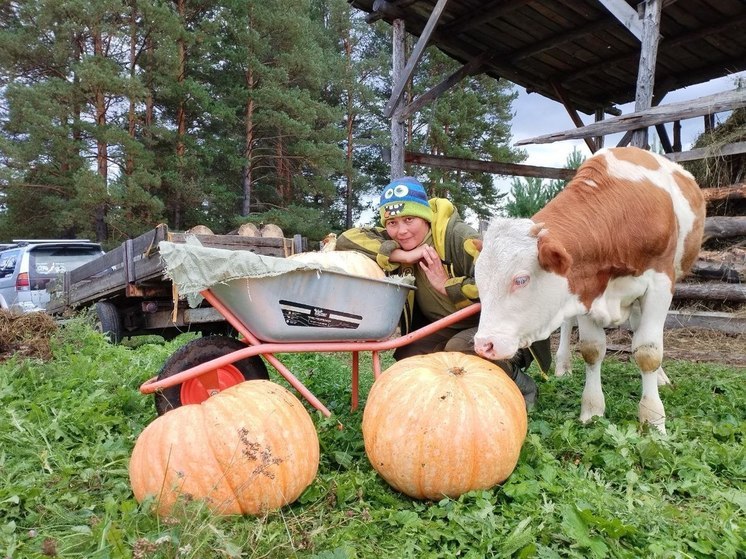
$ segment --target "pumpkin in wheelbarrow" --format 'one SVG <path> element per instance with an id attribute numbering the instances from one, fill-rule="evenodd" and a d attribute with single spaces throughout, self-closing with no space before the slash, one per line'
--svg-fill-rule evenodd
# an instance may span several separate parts
<path id="1" fill-rule="evenodd" d="M 402 359 L 386 370 L 372 386 L 365 407 L 362 426 L 365 449 L 372 466 L 393 488 L 414 498 L 436 500 L 448 496 L 454 498 L 469 491 L 489 488 L 507 479 L 516 466 L 527 431 L 527 417 L 524 400 L 518 387 L 497 365 L 476 356 L 453 352 L 442 352 Z"/>
<path id="2" fill-rule="evenodd" d="M 241 383 L 221 392 L 199 404 L 181 406 L 159 417 L 147 426 L 137 439 L 129 464 L 130 481 L 136 499 L 141 502 L 148 497 L 153 497 L 158 514 L 167 515 L 179 500 L 203 500 L 210 509 L 219 514 L 261 514 L 266 511 L 279 508 L 296 500 L 315 478 L 319 462 L 319 443 L 312 419 L 299 400 L 282 386 L 265 379 Z"/>

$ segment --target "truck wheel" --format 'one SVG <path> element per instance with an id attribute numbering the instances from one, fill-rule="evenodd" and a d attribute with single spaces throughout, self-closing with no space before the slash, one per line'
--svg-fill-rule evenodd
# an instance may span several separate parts
<path id="1" fill-rule="evenodd" d="M 121 342 L 124 336 L 121 318 L 118 309 L 114 304 L 107 302 L 100 302 L 95 304 L 96 318 L 95 329 L 104 335 L 109 337 L 110 343 L 117 344 Z"/>
<path id="2" fill-rule="evenodd" d="M 155 406 L 159 416 L 170 410 L 184 405 L 201 403 L 214 394 L 246 380 L 269 379 L 266 366 L 259 356 L 253 356 L 212 370 L 213 375 L 204 375 L 164 389 L 155 393 Z M 236 339 L 219 336 L 209 336 L 195 339 L 178 350 L 165 363 L 158 376 L 158 380 L 163 380 L 192 367 L 245 348 L 246 344 Z"/>

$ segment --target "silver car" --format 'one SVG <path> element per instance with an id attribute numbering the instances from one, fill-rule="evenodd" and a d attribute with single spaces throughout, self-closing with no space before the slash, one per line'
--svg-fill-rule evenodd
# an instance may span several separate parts
<path id="1" fill-rule="evenodd" d="M 25 312 L 44 310 L 49 300 L 50 296 L 46 289 L 48 284 L 65 272 L 72 270 L 104 254 L 100 244 L 84 240 L 53 240 L 15 240 L 11 243 L 0 245 L 0 309 L 15 309 Z"/>

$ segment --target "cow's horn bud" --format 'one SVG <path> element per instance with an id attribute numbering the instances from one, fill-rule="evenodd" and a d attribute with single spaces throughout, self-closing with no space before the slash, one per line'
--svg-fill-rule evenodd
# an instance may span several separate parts
<path id="1" fill-rule="evenodd" d="M 529 230 L 529 235 L 536 237 L 538 237 L 540 232 L 541 232 L 544 227 L 544 222 L 540 222 L 542 223 L 536 223 L 531 226 Z"/>

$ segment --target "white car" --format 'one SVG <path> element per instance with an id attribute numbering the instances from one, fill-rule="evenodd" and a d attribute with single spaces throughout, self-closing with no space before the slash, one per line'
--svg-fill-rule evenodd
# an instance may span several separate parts
<path id="1" fill-rule="evenodd" d="M 43 311 L 51 297 L 46 288 L 51 281 L 60 277 L 64 272 L 72 270 L 104 254 L 100 244 L 86 240 L 48 239 L 50 240 L 15 240 L 11 243 L 0 245 L 0 309 L 16 309 L 24 312 Z"/>

